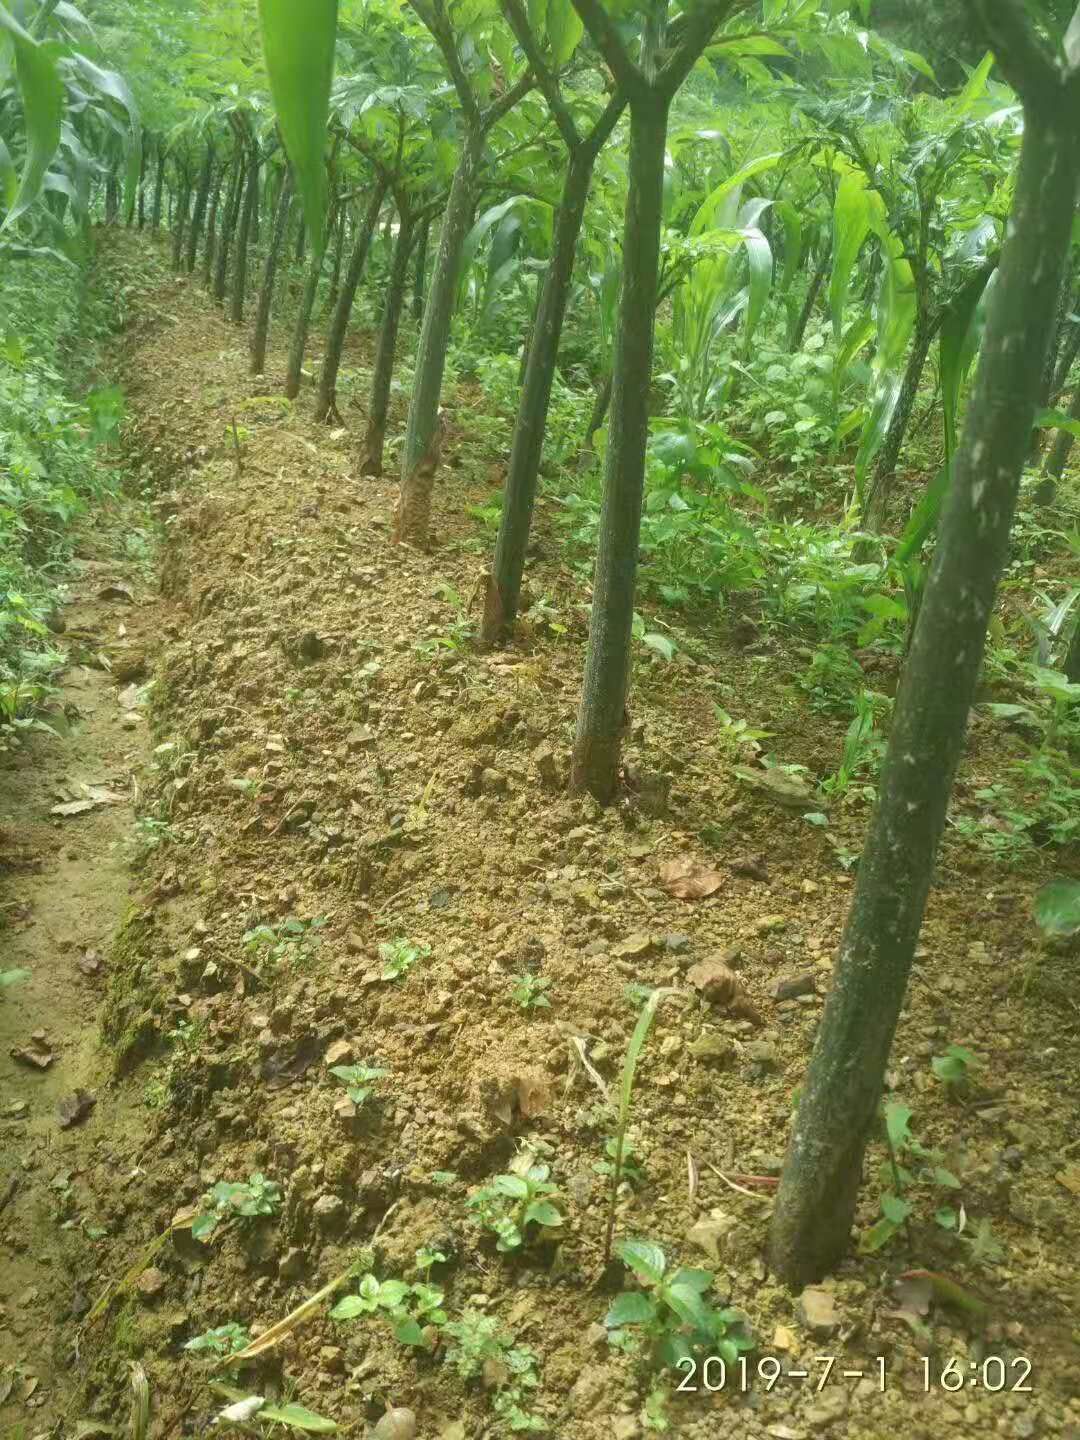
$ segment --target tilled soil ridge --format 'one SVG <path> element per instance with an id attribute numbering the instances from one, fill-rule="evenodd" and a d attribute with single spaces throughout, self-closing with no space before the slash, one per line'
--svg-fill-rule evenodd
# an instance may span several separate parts
<path id="1" fill-rule="evenodd" d="M 760 1349 L 791 1372 L 837 1356 L 828 1384 L 793 1379 L 678 1398 L 668 1409 L 675 1434 L 795 1437 L 813 1434 L 1077 1434 L 1076 1215 L 1067 1150 L 1075 1135 L 1076 1034 L 1021 993 L 1033 945 L 1024 899 L 1032 883 L 958 859 L 942 873 L 890 1082 L 918 1115 L 918 1138 L 945 1151 L 973 1215 L 990 1219 L 1005 1256 L 993 1268 L 959 1271 L 958 1241 L 929 1223 L 893 1250 L 858 1259 L 802 1302 L 768 1280 L 761 1254 L 770 1197 L 851 887 L 829 847 L 791 808 L 741 782 L 713 739 L 716 684 L 757 685 L 766 714 L 771 669 L 710 634 L 638 669 L 624 800 L 607 811 L 564 790 L 582 657 L 587 595 L 541 512 L 534 590 L 560 599 L 557 626 L 536 605 L 510 650 L 482 656 L 466 641 L 485 555 L 466 507 L 485 498 L 487 477 L 459 460 L 467 414 L 451 429 L 429 556 L 388 543 L 393 482 L 358 477 L 359 413 L 332 431 L 279 399 L 285 356 L 273 351 L 265 377 L 249 379 L 241 336 L 211 312 L 199 289 L 156 273 L 124 356 L 129 464 L 155 479 L 167 546 L 161 580 L 167 603 L 151 701 L 156 766 L 141 809 L 159 828 L 137 874 L 138 899 L 112 950 L 104 1029 L 120 1086 L 141 1087 L 151 1135 L 146 1145 L 111 1136 L 111 1165 L 139 1164 L 124 1220 L 95 1251 L 102 1286 L 216 1183 L 261 1174 L 283 1190 L 279 1214 L 226 1227 L 206 1245 L 179 1229 L 81 1338 L 84 1414 L 115 1420 L 125 1410 L 128 1361 L 146 1368 L 158 1434 L 197 1432 L 225 1402 L 207 1388 L 213 1364 L 181 1350 L 190 1337 L 230 1322 L 265 1330 L 358 1258 L 381 1279 L 423 1276 L 427 1250 L 450 1317 L 484 1314 L 538 1357 L 527 1401 L 558 1438 L 634 1440 L 651 1383 L 643 1361 L 609 1346 L 602 1323 L 612 1297 L 602 1278 L 610 1096 L 636 1015 L 626 987 L 669 985 L 639 1067 L 633 1113 L 634 1177 L 620 1198 L 616 1232 L 659 1241 L 671 1262 L 709 1267 L 720 1296 L 746 1313 Z M 493 1435 L 506 1375 L 490 1365 L 471 1381 L 433 1354 L 399 1345 L 384 1318 L 332 1322 L 323 1310 L 233 1380 L 242 1392 L 296 1399 L 359 1436 L 393 1403 L 413 1409 L 421 1438 Z M 925 1391 L 918 1326 L 933 1324 L 935 1364 L 978 1362 L 980 1340 L 945 1310 L 897 1317 L 893 1277 L 907 1267 L 955 1272 L 993 1301 L 985 1336 L 993 1352 L 1032 1358 L 1036 1392 Z M 471 1190 L 506 1170 L 524 1150 L 550 1166 L 564 1223 L 546 1240 L 501 1254 L 466 1204 Z M 929 1059 L 955 1040 L 974 1047 L 986 1065 L 977 1103 L 954 1105 L 929 1076 Z M 332 1069 L 353 1064 L 387 1070 L 358 1106 Z M 673 861 L 711 871 L 707 895 L 677 898 Z M 811 765 L 821 736 L 787 736 L 790 757 Z M 881 1187 L 868 1179 L 862 1225 L 873 1223 Z M 113 1172 L 102 1163 L 88 1181 L 107 1192 Z"/>

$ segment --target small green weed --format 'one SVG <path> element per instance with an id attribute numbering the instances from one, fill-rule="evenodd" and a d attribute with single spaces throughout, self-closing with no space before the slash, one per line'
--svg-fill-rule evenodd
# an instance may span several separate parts
<path id="1" fill-rule="evenodd" d="M 219 1182 L 203 1197 L 199 1212 L 192 1222 L 191 1233 L 194 1239 L 208 1240 L 221 1225 L 275 1214 L 281 1209 L 282 1193 L 277 1183 L 267 1180 L 260 1172 L 254 1172 L 247 1182 Z"/>
<path id="2" fill-rule="evenodd" d="M 376 1089 L 376 1082 L 391 1072 L 385 1068 L 368 1066 L 363 1064 L 332 1066 L 329 1072 L 345 1085 L 349 1098 L 359 1110 Z"/>
<path id="3" fill-rule="evenodd" d="M 406 976 L 417 961 L 428 958 L 431 954 L 431 945 L 413 942 L 403 938 L 399 938 L 394 940 L 380 943 L 378 953 L 384 964 L 381 976 L 382 980 L 394 980 Z"/>
<path id="4" fill-rule="evenodd" d="M 550 1008 L 551 1003 L 546 993 L 551 984 L 551 980 L 532 974 L 526 974 L 512 977 L 511 996 L 513 1003 L 522 1009 Z"/>
<path id="5" fill-rule="evenodd" d="M 557 1193 L 557 1187 L 549 1182 L 550 1167 L 543 1163 L 521 1165 L 518 1172 L 502 1174 L 471 1194 L 467 1205 L 483 1228 L 491 1231 L 497 1238 L 496 1249 L 503 1253 L 522 1248 L 530 1239 L 530 1226 L 538 1226 L 541 1232 L 560 1227 L 564 1222 L 564 1217 L 549 1197 Z"/>

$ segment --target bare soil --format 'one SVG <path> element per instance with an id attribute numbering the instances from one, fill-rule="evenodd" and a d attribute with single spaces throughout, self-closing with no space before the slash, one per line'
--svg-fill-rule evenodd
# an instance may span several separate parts
<path id="1" fill-rule="evenodd" d="M 813 713 L 791 677 L 806 664 L 794 647 L 737 616 L 688 619 L 674 662 L 643 657 L 635 677 L 623 799 L 606 811 L 563 788 L 587 629 L 588 588 L 567 559 L 553 504 L 541 504 L 529 587 L 557 607 L 557 625 L 536 605 L 509 650 L 481 655 L 462 637 L 461 613 L 474 621 L 489 535 L 467 511 L 489 496 L 492 463 L 469 443 L 469 412 L 484 396 L 461 387 L 439 487 L 431 555 L 388 544 L 394 483 L 355 474 L 364 416 L 355 404 L 335 430 L 279 400 L 285 360 L 280 333 L 264 378 L 249 378 L 243 337 L 133 236 L 110 239 L 110 263 L 145 279 L 117 365 L 130 407 L 125 459 L 134 482 L 153 481 L 163 533 L 159 596 L 137 581 L 132 606 L 99 600 L 101 570 L 85 566 L 68 624 L 110 643 L 121 620 L 150 663 L 149 721 L 125 721 L 115 674 L 73 663 L 64 692 L 81 713 L 69 739 L 37 739 L 0 773 L 8 950 L 34 977 L 2 1002 L 4 1179 L 17 1185 L 0 1218 L 6 1294 L 0 1353 L 13 1383 L 0 1414 L 33 1436 L 62 1421 L 127 1424 L 133 1363 L 149 1378 L 153 1436 L 203 1433 L 222 1404 L 186 1339 L 233 1320 L 256 1332 L 279 1321 L 372 1243 L 379 1278 L 410 1274 L 418 1246 L 440 1249 L 448 1310 L 480 1309 L 537 1354 L 541 1382 L 532 1402 L 558 1440 L 634 1440 L 650 1383 L 642 1361 L 610 1348 L 603 1331 L 604 1144 L 614 1127 L 599 1087 L 576 1059 L 580 1042 L 604 1085 L 613 1090 L 635 1017 L 627 985 L 670 986 L 639 1065 L 632 1122 L 640 1179 L 620 1196 L 616 1233 L 655 1239 L 674 1261 L 714 1270 L 717 1294 L 745 1312 L 761 1353 L 814 1377 L 672 1399 L 669 1433 L 690 1437 L 1080 1435 L 1078 1035 L 1074 953 L 1041 951 L 1028 904 L 1038 883 L 1077 864 L 1055 855 L 1008 870 L 949 835 L 888 1082 L 922 1144 L 940 1149 L 961 1191 L 919 1191 L 908 1231 L 824 1281 L 836 1314 L 811 1332 L 807 1304 L 771 1280 L 761 1257 L 771 1196 L 853 883 L 824 832 L 740 780 L 717 739 L 714 703 L 772 732 L 768 749 L 819 776 L 835 768 L 845 722 Z M 489 1392 L 396 1342 L 384 1321 L 331 1322 L 323 1308 L 235 1381 L 245 1393 L 293 1397 L 362 1437 L 391 1403 L 414 1410 L 421 1440 L 496 1435 Z M 523 1145 L 549 1160 L 566 1220 L 557 1239 L 501 1256 L 464 1208 L 469 1190 L 504 1170 Z M 258 1172 L 284 1187 L 282 1214 L 201 1245 L 181 1230 L 140 1270 L 139 1255 L 214 1183 Z M 988 1304 L 979 1318 L 935 1303 L 913 1328 L 894 1282 L 912 1268 L 947 1275 Z M 961 808 L 1012 759 L 996 730 L 976 719 L 955 804 Z M 331 1051 L 391 1072 L 356 1118 L 343 1115 Z M 59 777 L 109 782 L 126 800 L 68 820 L 49 815 Z M 734 970 L 748 1007 L 735 1011 L 698 993 L 690 969 L 717 958 Z M 722 877 L 707 899 L 679 900 L 662 884 L 662 866 L 691 859 Z M 950 1096 L 929 1065 L 954 1042 L 982 1061 L 966 1096 Z M 1032 1390 L 990 1394 L 971 1382 L 987 1353 L 1004 1357 L 1011 1387 L 1030 1358 Z M 274 956 L 242 937 L 291 918 L 324 923 Z M 402 979 L 385 980 L 378 945 L 401 938 L 429 948 Z M 868 812 L 857 796 L 830 814 L 830 834 L 856 851 Z M 42 1027 L 57 1059 L 38 1075 L 6 1054 Z M 58 1130 L 55 1103 L 78 1087 L 98 1097 L 80 1126 Z M 877 1219 L 882 1147 L 868 1161 L 860 1234 Z M 549 1010 L 514 1005 L 513 976 L 547 979 Z M 87 1305 L 135 1265 L 138 1279 L 89 1324 Z M 922 1380 L 927 1350 L 934 1376 L 954 1357 L 965 1382 L 957 1394 Z M 936 1206 L 961 1201 L 967 1229 L 959 1239 L 932 1221 Z M 102 976 L 83 976 L 76 961 L 87 947 L 105 955 Z M 1001 1258 L 972 1249 L 985 1220 Z M 798 978 L 800 994 L 777 999 L 777 981 Z M 821 1355 L 837 1359 L 820 1391 Z"/>

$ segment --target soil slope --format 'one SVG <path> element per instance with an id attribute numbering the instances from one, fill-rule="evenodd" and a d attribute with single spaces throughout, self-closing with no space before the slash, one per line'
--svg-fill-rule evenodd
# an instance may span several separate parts
<path id="1" fill-rule="evenodd" d="M 530 578 L 534 604 L 512 649 L 483 656 L 466 643 L 489 539 L 468 511 L 490 494 L 490 464 L 468 441 L 473 392 L 456 395 L 429 556 L 389 545 L 394 483 L 357 476 L 362 411 L 346 408 L 347 429 L 314 426 L 306 400 L 282 402 L 283 338 L 262 377 L 248 378 L 244 339 L 135 237 L 119 235 L 109 262 L 146 276 L 119 362 L 130 409 L 126 461 L 134 480 L 152 482 L 164 533 L 160 599 L 134 595 L 153 670 L 149 768 L 128 729 L 101 748 L 88 726 L 63 760 L 36 744 L 33 766 L 0 777 L 15 842 L 44 865 L 41 877 L 13 864 L 5 880 L 16 945 L 33 948 L 34 988 L 4 1001 L 5 1039 L 45 1025 L 62 1057 L 40 1076 L 1 1060 L 20 1111 L 0 1119 L 18 1192 L 0 1219 L 11 1274 L 3 1342 L 27 1436 L 57 1418 L 126 1421 L 132 1362 L 148 1375 L 155 1435 L 199 1433 L 225 1401 L 209 1391 L 213 1364 L 181 1347 L 213 1326 L 270 1327 L 358 1258 L 380 1278 L 416 1278 L 416 1249 L 433 1249 L 450 1319 L 478 1311 L 538 1357 L 528 1402 L 560 1440 L 634 1440 L 651 1384 L 643 1360 L 609 1346 L 602 1323 L 613 1293 L 603 1273 L 609 1103 L 636 1014 L 627 986 L 669 986 L 638 1067 L 633 1113 L 634 1178 L 619 1197 L 617 1234 L 658 1241 L 671 1262 L 710 1268 L 717 1295 L 745 1313 L 761 1354 L 813 1377 L 673 1398 L 666 1419 L 679 1436 L 955 1435 L 1079 1436 L 1077 1022 L 1071 956 L 1039 953 L 1028 898 L 1052 867 L 1007 871 L 949 841 L 889 1079 L 917 1137 L 961 1183 L 959 1192 L 916 1187 L 910 1228 L 801 1299 L 771 1282 L 761 1258 L 770 1199 L 852 886 L 831 842 L 795 809 L 741 778 L 716 740 L 715 703 L 773 732 L 768 748 L 817 776 L 835 767 L 844 726 L 811 714 L 789 678 L 804 662 L 746 624 L 687 625 L 674 661 L 644 655 L 636 670 L 624 800 L 607 811 L 564 790 L 582 664 L 588 596 L 543 505 Z M 414 1410 L 421 1440 L 492 1436 L 503 1371 L 464 1381 L 441 1358 L 398 1345 L 384 1318 L 331 1322 L 324 1307 L 231 1381 L 245 1393 L 296 1399 L 360 1437 L 392 1403 Z M 550 1166 L 563 1226 L 507 1256 L 465 1202 L 525 1150 Z M 128 789 L 135 768 L 142 820 L 129 910 L 115 862 L 119 806 L 82 820 L 76 860 L 40 809 L 55 766 L 71 774 Z M 226 1226 L 205 1245 L 181 1228 L 144 1264 L 143 1250 L 213 1185 L 260 1173 L 283 1189 L 278 1215 Z M 101 1055 L 92 1056 L 91 1001 L 74 959 L 126 913 L 108 956 Z M 113 1076 L 71 1143 L 53 1132 L 56 1096 L 107 1063 Z M 967 1383 L 989 1353 L 1005 1360 L 1007 1393 L 924 1386 L 923 1353 L 935 1378 L 952 1357 Z M 913 1268 L 946 1274 L 989 1303 L 986 1315 L 957 1313 L 898 1275 Z M 1009 758 L 976 722 L 958 803 Z M 966 1095 L 950 1095 L 929 1067 L 954 1042 L 980 1059 Z M 386 1068 L 356 1113 L 332 1065 Z M 672 861 L 707 872 L 703 899 L 672 894 Z M 856 848 L 867 812 L 855 806 L 830 816 L 832 834 Z M 868 1165 L 860 1231 L 878 1219 L 880 1147 Z M 79 1312 L 132 1266 L 136 1277 L 91 1324 Z M 963 1204 L 964 1235 L 933 1223 L 936 1207 Z M 28 1252 L 50 1281 L 21 1301 Z M 519 976 L 549 1007 L 515 1004 Z M 823 1354 L 837 1362 L 819 1390 Z"/>

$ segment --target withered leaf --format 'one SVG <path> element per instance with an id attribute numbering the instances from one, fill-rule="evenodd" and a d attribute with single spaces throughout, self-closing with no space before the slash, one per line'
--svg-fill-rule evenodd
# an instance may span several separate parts
<path id="1" fill-rule="evenodd" d="M 43 1070 L 51 1065 L 55 1057 L 46 1040 L 43 1032 L 34 1032 L 26 1046 L 18 1047 L 13 1047 L 10 1052 L 13 1058 L 19 1062 Z"/>
<path id="2" fill-rule="evenodd" d="M 677 898 L 688 900 L 704 899 L 714 894 L 722 887 L 725 877 L 719 872 L 688 856 L 661 864 L 659 875 L 661 885 L 671 894 Z"/>
<path id="3" fill-rule="evenodd" d="M 687 973 L 687 978 L 708 1002 L 727 1009 L 732 1014 L 760 1023 L 761 1017 L 747 996 L 738 978 L 724 962 L 716 958 L 706 958 L 693 966 Z"/>

